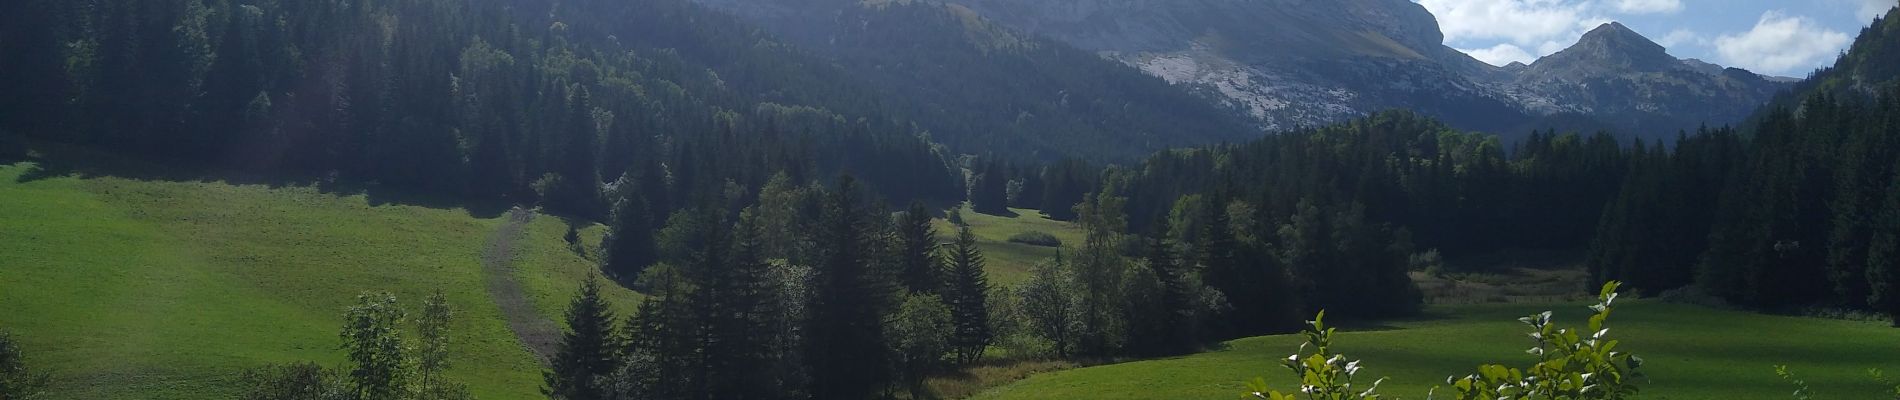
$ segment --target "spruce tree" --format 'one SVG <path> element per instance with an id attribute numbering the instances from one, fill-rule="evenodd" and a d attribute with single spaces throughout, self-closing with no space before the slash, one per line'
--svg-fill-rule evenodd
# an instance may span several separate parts
<path id="1" fill-rule="evenodd" d="M 814 398 L 833 399 L 862 399 L 874 397 L 890 383 L 888 357 L 883 328 L 884 311 L 890 298 L 889 286 L 872 267 L 873 259 L 872 226 L 856 180 L 848 175 L 841 178 L 827 198 L 819 229 L 820 262 L 813 272 L 813 291 L 806 330 L 805 357 L 810 368 L 811 384 L 809 392 Z"/>
<path id="2" fill-rule="evenodd" d="M 545 383 L 544 393 L 553 398 L 571 400 L 607 399 L 607 394 L 600 384 L 616 368 L 620 346 L 615 330 L 615 320 L 608 305 L 601 296 L 598 280 L 591 277 L 584 282 L 565 314 L 568 327 L 550 364 L 552 368 L 544 373 Z"/>
<path id="3" fill-rule="evenodd" d="M 604 251 L 603 270 L 614 278 L 623 282 L 631 282 L 639 276 L 642 271 L 656 261 L 656 246 L 653 230 L 650 204 L 641 196 L 625 189 L 620 199 L 615 203 L 611 216 L 612 220 L 607 235 L 601 240 Z"/>
<path id="4" fill-rule="evenodd" d="M 938 293 L 943 285 L 939 251 L 940 245 L 932 217 L 921 202 L 913 202 L 899 219 L 897 229 L 899 272 L 901 279 L 909 291 L 917 293 Z"/>
<path id="5" fill-rule="evenodd" d="M 701 357 L 699 368 L 704 372 L 691 379 L 701 386 L 694 392 L 707 399 L 768 399 L 780 391 L 778 380 L 772 375 L 776 362 L 774 336 L 766 334 L 777 326 L 781 311 L 777 309 L 779 295 L 770 274 L 771 267 L 763 257 L 763 245 L 756 226 L 744 219 L 734 228 L 714 219 L 705 245 L 694 269 L 695 287 L 690 297 L 700 329 L 699 340 L 695 344 Z"/>
<path id="6" fill-rule="evenodd" d="M 1900 327 L 1900 195 L 1894 195 L 1900 192 L 1900 174 L 1896 174 L 1886 190 L 1889 194 L 1882 211 L 1877 215 L 1873 226 L 1877 227 L 1870 242 L 1865 270 L 1865 279 L 1871 290 L 1867 301 L 1877 311 L 1887 314 L 1895 327 Z M 1896 165 L 1895 170 L 1900 172 L 1900 165 Z"/>
<path id="7" fill-rule="evenodd" d="M 1159 354 L 1177 354 L 1190 350 L 1193 341 L 1192 332 L 1195 323 L 1190 317 L 1196 312 L 1190 299 L 1193 291 L 1186 279 L 1188 272 L 1176 252 L 1176 243 L 1170 235 L 1171 231 L 1166 218 L 1156 221 L 1146 252 L 1146 264 L 1157 285 L 1155 314 L 1142 316 L 1142 323 L 1153 324 L 1156 328 L 1147 331 L 1156 337 L 1149 339 L 1150 351 Z"/>
<path id="8" fill-rule="evenodd" d="M 1007 195 L 1009 178 L 1006 170 L 1000 161 L 991 160 L 984 163 L 976 182 L 978 183 L 972 188 L 971 201 L 973 211 L 991 215 L 1004 215 L 1008 213 Z"/>
<path id="9" fill-rule="evenodd" d="M 990 312 L 988 302 L 991 289 L 987 279 L 984 256 L 976 244 L 976 238 L 968 226 L 962 226 L 957 229 L 957 235 L 948 252 L 949 280 L 946 294 L 955 326 L 955 333 L 952 344 L 957 353 L 957 360 L 961 363 L 970 363 L 981 359 L 984 352 L 994 339 L 989 316 Z"/>

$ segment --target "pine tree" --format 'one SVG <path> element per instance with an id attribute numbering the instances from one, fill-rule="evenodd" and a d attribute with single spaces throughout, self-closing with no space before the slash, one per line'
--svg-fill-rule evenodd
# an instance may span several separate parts
<path id="1" fill-rule="evenodd" d="M 943 288 L 941 259 L 939 252 L 940 245 L 932 217 L 921 202 L 913 202 L 900 218 L 897 228 L 899 272 L 902 280 L 909 291 L 916 293 L 937 293 Z"/>
<path id="2" fill-rule="evenodd" d="M 652 223 L 651 210 L 648 203 L 643 197 L 628 190 L 624 192 L 612 211 L 612 222 L 601 246 L 605 250 L 603 269 L 614 278 L 624 282 L 631 282 L 639 276 L 642 271 L 656 261 L 657 252 Z"/>
<path id="3" fill-rule="evenodd" d="M 1877 227 L 1870 242 L 1865 270 L 1865 278 L 1871 293 L 1867 301 L 1877 311 L 1887 314 L 1895 327 L 1900 327 L 1900 195 L 1893 195 L 1900 192 L 1900 174 L 1895 174 L 1892 183 L 1888 185 L 1887 193 L 1889 193 L 1884 209 L 1877 215 L 1873 226 Z M 1900 172 L 1900 166 L 1896 166 L 1895 170 Z"/>
<path id="4" fill-rule="evenodd" d="M 766 334 L 777 326 L 781 311 L 776 308 L 779 294 L 770 274 L 770 264 L 763 258 L 762 243 L 757 227 L 748 220 L 742 220 L 738 226 L 729 228 L 714 219 L 710 237 L 697 261 L 703 265 L 694 266 L 697 284 L 690 297 L 695 309 L 701 336 L 696 344 L 703 373 L 692 380 L 703 386 L 693 392 L 707 399 L 763 399 L 772 397 L 781 390 L 773 373 L 776 362 L 774 336 Z"/>
<path id="5" fill-rule="evenodd" d="M 810 394 L 815 398 L 834 399 L 862 399 L 874 397 L 890 383 L 888 357 L 883 328 L 884 309 L 890 297 L 889 285 L 872 268 L 873 255 L 872 228 L 855 179 L 847 175 L 841 178 L 827 200 L 818 232 L 821 262 L 814 271 L 812 304 L 809 304 L 805 355 L 811 374 Z"/>
<path id="6" fill-rule="evenodd" d="M 1145 256 L 1149 273 L 1156 284 L 1151 314 L 1131 317 L 1131 324 L 1138 323 L 1149 324 L 1154 328 L 1141 330 L 1152 337 L 1146 338 L 1151 354 L 1177 354 L 1191 350 L 1194 339 L 1191 330 L 1197 323 L 1190 318 L 1195 312 L 1190 297 L 1193 291 L 1188 285 L 1186 269 L 1175 251 L 1176 243 L 1170 235 L 1172 230 L 1165 218 L 1160 220 L 1152 227 L 1153 235 L 1149 238 Z"/>
<path id="7" fill-rule="evenodd" d="M 619 340 L 615 332 L 615 322 L 608 305 L 601 296 L 598 280 L 591 277 L 584 283 L 567 310 L 566 319 L 569 329 L 564 335 L 551 362 L 551 369 L 544 373 L 546 385 L 543 392 L 553 398 L 573 400 L 607 399 L 607 392 L 599 383 L 612 373 L 618 361 Z"/>
<path id="8" fill-rule="evenodd" d="M 1009 213 L 1007 201 L 1008 182 L 1009 178 L 1006 170 L 1000 161 L 991 160 L 985 162 L 972 189 L 971 200 L 973 211 L 980 213 L 992 215 L 1004 215 Z"/>
<path id="9" fill-rule="evenodd" d="M 986 274 L 984 256 L 976 244 L 976 238 L 968 226 L 960 226 L 957 230 L 957 235 L 948 252 L 949 280 L 946 294 L 955 326 L 955 333 L 952 344 L 956 350 L 958 363 L 970 363 L 981 359 L 985 350 L 993 341 L 988 300 L 991 290 Z"/>

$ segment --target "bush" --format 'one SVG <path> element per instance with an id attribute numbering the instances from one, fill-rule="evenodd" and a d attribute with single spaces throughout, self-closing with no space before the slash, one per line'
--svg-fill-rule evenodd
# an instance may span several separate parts
<path id="1" fill-rule="evenodd" d="M 249 370 L 242 373 L 239 378 L 245 388 L 237 398 L 241 400 L 330 400 L 347 398 L 347 391 L 342 380 L 335 371 L 328 370 L 314 363 L 301 362 L 279 366 L 270 366 Z"/>
<path id="2" fill-rule="evenodd" d="M 0 399 L 11 400 L 19 400 L 36 399 L 47 385 L 48 381 L 48 376 L 44 374 L 37 374 L 28 370 L 25 364 L 23 353 L 18 345 L 7 332 L 0 331 Z"/>
<path id="3" fill-rule="evenodd" d="M 1620 342 L 1608 338 L 1608 330 L 1603 325 L 1613 309 L 1619 282 L 1605 283 L 1599 295 L 1599 303 L 1590 307 L 1596 313 L 1588 319 L 1588 331 L 1580 331 L 1555 327 L 1548 311 L 1518 319 L 1532 328 L 1531 335 L 1539 345 L 1526 351 L 1539 359 L 1525 370 L 1496 365 L 1481 365 L 1476 374 L 1448 378 L 1450 398 L 1461 400 L 1498 399 L 1604 400 L 1633 398 L 1636 393 L 1635 378 L 1642 358 L 1614 350 Z M 1375 390 L 1383 378 L 1361 388 L 1354 379 L 1361 368 L 1360 362 L 1332 352 L 1333 329 L 1325 326 L 1322 311 L 1305 333 L 1308 340 L 1297 352 L 1283 361 L 1284 366 L 1298 376 L 1302 385 L 1299 391 L 1289 394 L 1268 389 L 1263 379 L 1256 379 L 1249 384 L 1251 391 L 1242 398 L 1289 400 L 1309 398 L 1343 400 L 1372 400 L 1382 398 Z M 1307 355 L 1309 347 L 1316 351 Z"/>
<path id="4" fill-rule="evenodd" d="M 1028 231 L 1011 236 L 1008 241 L 1014 243 L 1018 243 L 1046 247 L 1058 247 L 1063 245 L 1062 241 L 1049 233 L 1038 231 Z"/>

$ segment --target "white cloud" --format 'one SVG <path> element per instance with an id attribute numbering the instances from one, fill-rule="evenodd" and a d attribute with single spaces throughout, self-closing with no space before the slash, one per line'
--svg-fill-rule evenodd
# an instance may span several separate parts
<path id="1" fill-rule="evenodd" d="M 1856 15 L 1864 21 L 1869 21 L 1877 17 L 1884 15 L 1894 8 L 1897 2 L 1894 0 L 1859 0 L 1859 8 Z"/>
<path id="2" fill-rule="evenodd" d="M 1614 20 L 1611 15 L 1658 12 L 1673 12 L 1682 8 L 1681 0 L 1415 0 L 1437 17 L 1448 44 L 1466 49 L 1475 58 L 1491 63 L 1518 61 L 1529 62 L 1569 47 L 1587 31 Z"/>
<path id="3" fill-rule="evenodd" d="M 1759 73 L 1778 74 L 1800 73 L 1802 69 L 1812 68 L 1836 54 L 1837 49 L 1843 48 L 1851 39 L 1847 34 L 1830 30 L 1807 18 L 1787 15 L 1778 11 L 1765 12 L 1752 30 L 1738 34 L 1725 34 L 1713 40 L 1718 54 L 1730 65 L 1749 69 Z"/>
<path id="4" fill-rule="evenodd" d="M 1692 46 L 1705 46 L 1709 44 L 1710 40 L 1705 36 L 1688 29 L 1677 29 L 1654 41 L 1673 52 L 1677 49 Z"/>
<path id="5" fill-rule="evenodd" d="M 1670 14 L 1682 11 L 1684 7 L 1681 0 L 1614 0 L 1612 6 L 1618 11 L 1629 14 Z"/>
<path id="6" fill-rule="evenodd" d="M 1503 66 L 1515 62 L 1529 63 L 1535 60 L 1536 56 L 1513 44 L 1503 43 L 1489 48 L 1477 49 L 1459 49 L 1480 61 L 1496 66 Z"/>
<path id="7" fill-rule="evenodd" d="M 1529 44 L 1572 33 L 1575 29 L 1575 22 L 1585 19 L 1588 3 L 1577 3 L 1561 0 L 1418 0 L 1437 17 L 1448 43 L 1471 40 L 1505 39 L 1512 43 Z"/>

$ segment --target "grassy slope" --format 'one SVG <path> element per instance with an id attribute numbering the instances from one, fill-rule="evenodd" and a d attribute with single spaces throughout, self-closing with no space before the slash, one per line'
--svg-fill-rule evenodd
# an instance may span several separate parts
<path id="1" fill-rule="evenodd" d="M 1000 285 L 1014 284 L 1027 279 L 1031 267 L 1056 255 L 1057 248 L 1035 246 L 1008 242 L 1009 236 L 1030 231 L 1039 231 L 1051 234 L 1061 240 L 1064 246 L 1079 246 L 1083 240 L 1084 233 L 1072 223 L 1048 219 L 1035 210 L 1025 209 L 1011 209 L 1015 216 L 996 216 L 977 213 L 964 206 L 962 213 L 965 222 L 969 224 L 978 240 L 978 247 L 984 253 L 991 282 Z M 955 228 L 946 220 L 937 220 L 939 235 L 945 241 L 954 240 Z"/>
<path id="2" fill-rule="evenodd" d="M 1884 392 L 1865 375 L 1868 368 L 1900 369 L 1900 331 L 1882 324 L 1753 314 L 1674 304 L 1638 302 L 1621 307 L 1611 320 L 1612 335 L 1623 341 L 1621 347 L 1647 359 L 1643 399 L 1688 399 L 1785 398 L 1794 389 L 1773 375 L 1773 365 L 1786 364 L 1811 383 L 1823 399 L 1882 398 Z M 1516 367 L 1529 364 L 1522 350 L 1531 346 L 1515 317 L 1551 307 L 1515 305 L 1483 305 L 1433 309 L 1435 318 L 1395 323 L 1389 329 L 1343 333 L 1334 346 L 1351 357 L 1363 359 L 1370 377 L 1390 376 L 1380 393 L 1418 399 L 1449 375 L 1470 373 L 1478 364 L 1502 362 Z M 1244 391 L 1244 382 L 1260 375 L 1282 391 L 1297 387 L 1277 361 L 1293 351 L 1302 339 L 1291 334 L 1235 340 L 1224 350 L 1184 357 L 1119 364 L 1044 374 L 982 394 L 978 399 L 1042 399 L 1065 398 L 1122 399 L 1232 399 Z M 1588 312 L 1575 304 L 1554 307 L 1561 324 L 1575 327 Z"/>
<path id="3" fill-rule="evenodd" d="M 391 290 L 413 310 L 430 290 L 444 289 L 458 312 L 454 375 L 485 398 L 526 398 L 538 394 L 539 368 L 506 328 L 485 291 L 478 260 L 482 245 L 501 220 L 472 218 L 464 210 L 371 204 L 363 195 L 339 196 L 304 187 L 276 188 L 208 182 L 151 182 L 112 178 L 53 178 L 18 182 L 30 164 L 0 165 L 0 263 L 0 324 L 24 342 L 31 363 L 56 377 L 54 398 L 207 398 L 231 391 L 236 371 L 263 364 L 311 360 L 327 365 L 341 364 L 337 335 L 341 312 L 356 294 L 368 290 Z M 579 278 L 592 272 L 591 263 L 573 255 L 559 237 L 567 227 L 555 218 L 538 218 L 521 242 L 520 276 L 539 309 L 554 317 Z M 610 295 L 624 305 L 632 304 L 633 293 L 615 288 Z"/>

